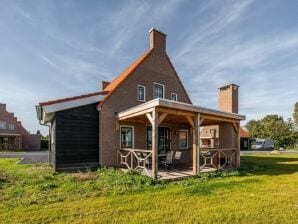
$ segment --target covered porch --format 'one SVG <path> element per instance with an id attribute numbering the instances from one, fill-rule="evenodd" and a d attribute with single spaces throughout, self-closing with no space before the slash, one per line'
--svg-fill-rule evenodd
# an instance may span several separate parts
<path id="1" fill-rule="evenodd" d="M 6 133 L 0 133 L 0 150 L 17 150 L 21 149 L 22 146 L 21 145 L 22 142 L 21 139 L 22 136 L 20 134 Z"/>
<path id="2" fill-rule="evenodd" d="M 121 142 L 118 150 L 117 148 L 117 157 L 118 165 L 123 168 L 141 170 L 142 173 L 156 179 L 178 179 L 197 174 L 201 172 L 208 172 L 223 168 L 236 168 L 240 166 L 240 143 L 239 132 L 240 120 L 244 120 L 245 116 L 200 107 L 188 104 L 162 99 L 155 99 L 140 105 L 118 113 L 117 116 L 116 128 L 122 139 L 122 134 L 126 137 L 125 133 L 123 134 L 121 127 L 126 124 L 147 127 L 147 143 L 141 148 L 137 147 L 133 144 L 126 148 Z M 209 125 L 220 125 L 222 132 L 219 148 L 209 149 L 200 148 L 200 127 Z M 172 155 L 172 164 L 168 167 L 165 163 Z M 186 155 L 182 162 L 181 158 L 181 154 Z M 139 133 L 138 138 L 144 135 Z"/>

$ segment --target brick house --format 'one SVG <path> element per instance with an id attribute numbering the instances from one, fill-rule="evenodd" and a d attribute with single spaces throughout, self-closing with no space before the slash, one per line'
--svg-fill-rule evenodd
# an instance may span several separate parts
<path id="1" fill-rule="evenodd" d="M 14 113 L 11 113 L 6 110 L 6 104 L 4 104 L 0 103 L 0 150 L 28 150 L 32 151 L 36 150 L 40 150 L 40 145 L 41 135 L 37 133 L 38 134 L 31 134 L 23 127 L 21 122 L 17 120 L 17 119 L 14 115 Z"/>
<path id="2" fill-rule="evenodd" d="M 68 98 L 39 103 L 36 108 L 39 120 L 51 124 L 51 163 L 56 171 L 76 167 L 89 166 L 119 166 L 140 169 L 155 179 L 160 177 L 162 172 L 160 162 L 163 157 L 171 155 L 179 155 L 178 162 L 181 166 L 190 171 L 190 175 L 195 174 L 208 166 L 215 167 L 226 165 L 240 167 L 239 138 L 239 126 L 240 120 L 244 120 L 245 116 L 225 110 L 214 110 L 193 105 L 177 73 L 166 52 L 166 35 L 155 29 L 149 30 L 150 48 L 111 82 L 102 81 L 102 91 L 89 94 Z M 209 152 L 212 158 L 212 163 L 205 161 L 207 154 L 200 153 L 199 136 L 200 125 L 220 125 L 226 132 L 221 147 L 227 149 L 224 153 L 219 151 Z M 234 99 L 222 101 L 223 104 L 238 101 L 238 99 Z M 228 161 L 221 164 L 221 157 L 226 157 Z M 199 165 L 203 155 L 204 164 Z M 223 95 L 227 97 L 232 97 L 228 94 Z"/>

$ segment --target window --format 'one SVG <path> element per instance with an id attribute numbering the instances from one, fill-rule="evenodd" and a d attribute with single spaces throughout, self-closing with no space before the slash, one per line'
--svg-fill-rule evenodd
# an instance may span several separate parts
<path id="1" fill-rule="evenodd" d="M 15 124 L 9 124 L 9 130 L 15 130 Z"/>
<path id="2" fill-rule="evenodd" d="M 209 139 L 208 138 L 207 143 L 208 148 L 211 148 L 211 140 Z"/>
<path id="3" fill-rule="evenodd" d="M 248 147 L 248 143 L 247 140 L 244 140 L 243 144 L 244 142 L 244 148 L 247 148 Z"/>
<path id="4" fill-rule="evenodd" d="M 153 96 L 154 100 L 156 98 L 162 98 L 163 100 L 164 96 L 164 85 L 162 84 L 154 83 L 153 86 Z"/>
<path id="5" fill-rule="evenodd" d="M 139 85 L 137 87 L 137 100 L 143 102 L 147 101 L 146 100 L 146 90 L 145 86 Z"/>
<path id="6" fill-rule="evenodd" d="M 0 120 L 0 129 L 6 129 L 6 122 L 1 122 Z"/>
<path id="7" fill-rule="evenodd" d="M 121 128 L 121 140 L 120 145 L 121 143 L 121 148 L 133 148 L 133 127 L 123 126 Z"/>
<path id="8" fill-rule="evenodd" d="M 176 101 L 178 100 L 178 95 L 175 93 L 171 93 L 171 100 Z"/>
<path id="9" fill-rule="evenodd" d="M 188 131 L 186 130 L 180 130 L 179 133 L 179 148 L 182 149 L 187 149 L 188 147 Z"/>

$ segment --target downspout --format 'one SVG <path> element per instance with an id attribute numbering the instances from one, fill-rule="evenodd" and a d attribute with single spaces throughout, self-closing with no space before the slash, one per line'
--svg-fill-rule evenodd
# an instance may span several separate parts
<path id="1" fill-rule="evenodd" d="M 48 147 L 49 155 L 48 154 L 49 162 L 50 166 L 52 161 L 51 160 L 51 125 L 43 123 L 42 122 L 42 107 L 40 106 L 36 106 L 37 117 L 39 121 L 39 123 L 40 125 L 48 127 L 49 131 L 48 132 Z"/>

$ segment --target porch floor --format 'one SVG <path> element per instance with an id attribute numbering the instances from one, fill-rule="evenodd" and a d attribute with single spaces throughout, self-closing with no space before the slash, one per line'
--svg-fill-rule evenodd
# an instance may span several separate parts
<path id="1" fill-rule="evenodd" d="M 171 181 L 180 180 L 193 176 L 193 171 L 191 167 L 190 168 L 186 168 L 170 169 L 164 170 L 166 169 L 159 169 L 158 172 L 158 180 L 162 180 Z M 212 172 L 216 171 L 216 169 L 214 168 L 210 168 L 204 167 L 206 168 L 201 168 L 200 171 L 201 173 Z M 143 171 L 142 174 L 142 175 L 147 176 L 149 176 L 147 172 Z M 121 168 L 122 171 L 127 172 L 128 170 L 129 169 Z"/>
<path id="2" fill-rule="evenodd" d="M 187 168 L 189 169 L 172 169 L 166 170 L 164 169 L 158 170 L 158 179 L 161 180 L 166 180 L 171 181 L 184 179 L 188 177 L 193 176 L 193 172 L 192 168 Z M 214 168 L 204 168 L 200 170 L 201 173 L 210 172 L 216 171 L 216 169 Z"/>

